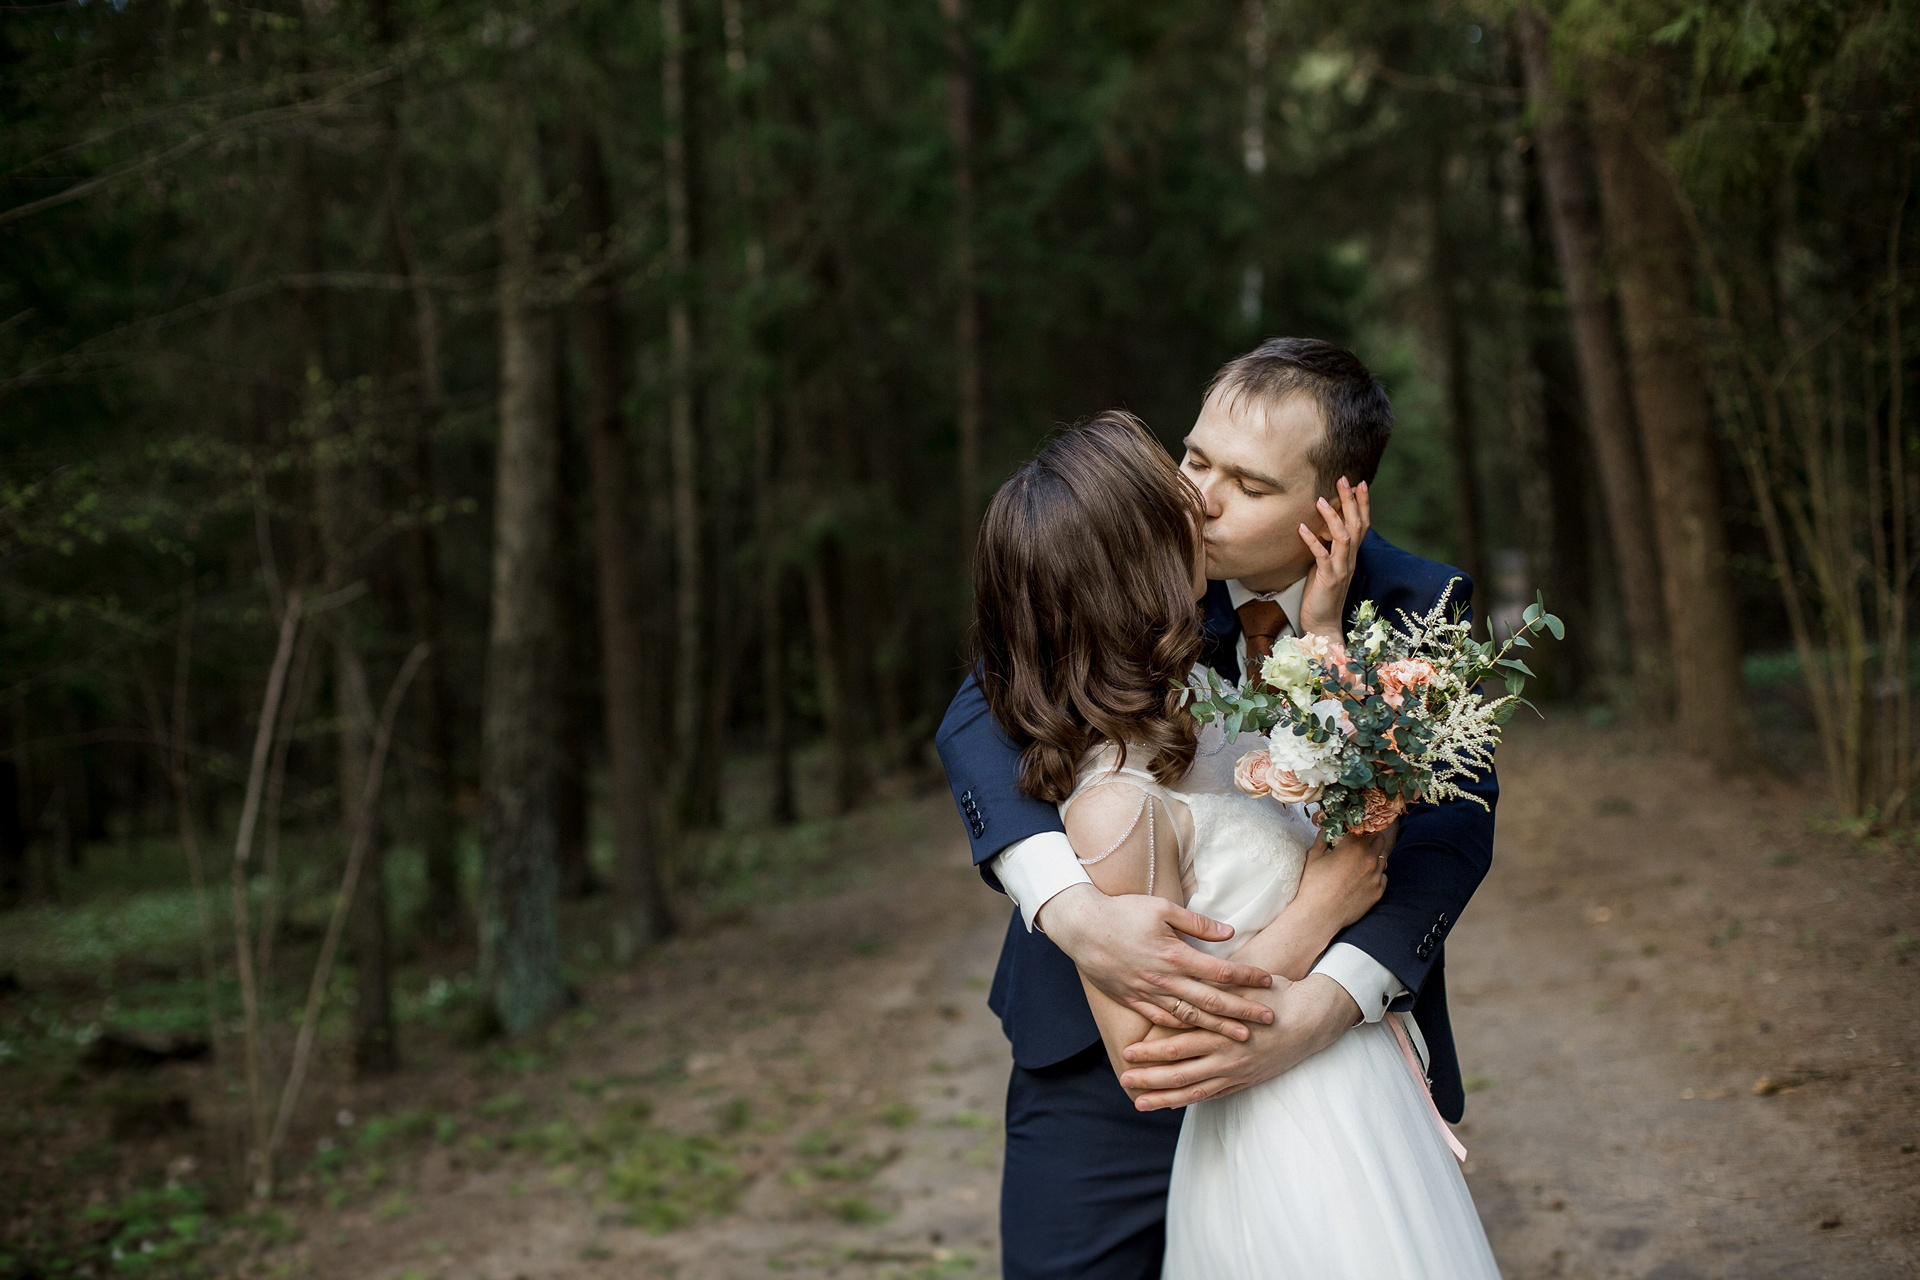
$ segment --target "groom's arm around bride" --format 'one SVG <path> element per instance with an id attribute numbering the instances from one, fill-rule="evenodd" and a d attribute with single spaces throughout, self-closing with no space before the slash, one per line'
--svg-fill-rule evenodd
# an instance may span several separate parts
<path id="1" fill-rule="evenodd" d="M 1232 988 L 1266 985 L 1266 976 L 1189 947 L 1182 934 L 1218 942 L 1230 931 L 1169 902 L 1137 896 L 1107 897 L 1078 874 L 1056 807 L 1019 792 L 1020 750 L 994 720 L 970 676 L 950 708 L 936 740 L 972 844 L 973 861 L 993 887 L 1010 889 L 1022 909 L 1012 919 L 991 996 L 1021 1067 L 1036 1071 L 1080 1053 L 1099 1039 L 1079 977 L 1161 1025 L 1195 1029 L 1131 1046 L 1126 1084 L 1146 1107 L 1179 1107 L 1272 1078 L 1330 1044 L 1355 1022 L 1410 1009 L 1426 1041 L 1435 1105 L 1456 1120 L 1465 1104 L 1445 1003 L 1442 943 L 1490 866 L 1497 781 L 1490 774 L 1470 789 L 1487 801 L 1417 806 L 1404 817 L 1382 900 L 1339 938 L 1313 974 L 1258 1004 Z M 1276 339 L 1221 369 L 1186 444 L 1182 469 L 1202 492 L 1210 590 L 1203 605 L 1211 666 L 1237 679 L 1250 646 L 1241 624 L 1254 600 L 1279 603 L 1283 624 L 1298 630 L 1301 589 L 1315 568 L 1297 530 L 1326 533 L 1319 499 L 1336 494 L 1337 479 L 1371 480 L 1390 434 L 1392 417 L 1383 388 L 1351 353 L 1315 340 Z M 1455 603 L 1470 605 L 1472 584 L 1454 569 L 1410 554 L 1370 532 L 1359 549 L 1344 612 L 1371 598 L 1386 617 L 1425 613 L 1449 586 Z"/>

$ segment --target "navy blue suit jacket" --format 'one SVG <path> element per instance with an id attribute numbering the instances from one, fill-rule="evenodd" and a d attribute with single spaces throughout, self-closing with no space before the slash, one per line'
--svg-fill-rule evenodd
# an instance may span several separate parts
<path id="1" fill-rule="evenodd" d="M 1341 933 L 1337 940 L 1359 947 L 1397 976 L 1409 991 L 1393 1008 L 1411 1010 L 1428 1044 L 1434 1100 L 1444 1116 L 1457 1122 L 1464 1109 L 1464 1094 L 1446 1006 L 1442 943 L 1491 865 L 1494 813 L 1463 799 L 1439 805 L 1416 805 L 1403 817 L 1384 896 L 1365 917 Z M 935 740 L 970 838 L 973 861 L 993 888 L 1001 888 L 985 864 L 1006 847 L 1039 833 L 1064 831 L 1056 807 L 1018 791 L 1021 749 L 994 720 L 971 674 L 950 705 Z M 1064 1060 L 1100 1039 L 1073 962 L 1041 932 L 1027 930 L 1017 910 L 1012 917 L 989 998 L 1021 1067 L 1036 1069 Z M 1373 599 L 1384 617 L 1397 621 L 1401 609 L 1416 616 L 1427 613 L 1451 579 L 1458 579 L 1452 600 L 1469 607 L 1473 584 L 1460 571 L 1416 556 L 1369 532 L 1359 552 L 1346 604 L 1348 618 L 1362 600 Z M 1228 679 L 1239 679 L 1236 645 L 1240 627 L 1224 582 L 1213 582 L 1202 606 L 1207 646 L 1202 658 Z M 1467 789 L 1494 805 L 1499 791 L 1492 772 Z"/>

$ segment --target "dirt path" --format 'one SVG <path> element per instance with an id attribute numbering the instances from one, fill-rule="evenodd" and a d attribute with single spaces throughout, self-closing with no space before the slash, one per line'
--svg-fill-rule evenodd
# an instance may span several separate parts
<path id="1" fill-rule="evenodd" d="M 1505 786 L 1496 869 L 1450 942 L 1450 979 L 1469 1086 L 1469 1178 L 1508 1278 L 1909 1277 L 1920 1259 L 1920 1046 L 1914 1022 L 1920 882 L 1911 853 L 1808 830 L 1803 799 L 1778 786 L 1724 788 L 1689 762 L 1625 752 L 1625 738 L 1580 731 L 1523 733 L 1502 755 Z M 988 1277 L 997 1274 L 994 1207 L 1007 1050 L 983 1000 L 1005 915 L 964 864 L 958 828 L 942 795 L 890 810 L 865 885 L 765 912 L 747 924 L 674 946 L 643 982 L 591 989 L 576 1023 L 525 1073 L 454 1079 L 445 1096 L 498 1119 L 466 1142 L 438 1143 L 393 1176 L 391 1195 L 361 1194 L 343 1211 L 303 1215 L 304 1239 L 266 1259 L 287 1274 L 375 1280 L 670 1276 Z M 626 1223 L 603 1168 L 564 1137 L 642 1095 L 660 1132 L 707 1134 L 733 1171 L 734 1208 L 658 1235 Z"/>
<path id="2" fill-rule="evenodd" d="M 966 866 L 957 822 L 943 793 L 889 808 L 875 819 L 878 853 L 856 888 L 755 913 L 750 922 L 671 946 L 640 979 L 588 988 L 574 1031 L 562 1026 L 525 1072 L 466 1078 L 452 1068 L 426 1098 L 402 1080 L 381 1107 L 452 1105 L 493 1118 L 467 1139 L 431 1145 L 386 1197 L 351 1181 L 352 1208 L 302 1214 L 303 1239 L 263 1259 L 282 1274 L 367 1280 L 502 1280 L 655 1276 L 694 1280 L 787 1274 L 840 1277 L 971 1277 L 997 1274 L 996 1206 L 1007 1047 L 983 999 L 1005 924 L 1004 906 Z M 641 1199 L 658 1211 L 695 1210 L 695 1221 L 664 1232 L 626 1221 L 634 1200 L 608 1191 L 618 1175 L 591 1151 L 595 1130 L 638 1099 L 650 1107 L 650 1132 L 710 1136 L 713 1153 L 733 1169 L 731 1211 L 700 1214 L 700 1191 Z"/>
<path id="3" fill-rule="evenodd" d="M 1475 1086 L 1463 1135 L 1470 1150 L 1470 1182 L 1508 1278 L 1629 1276 L 1663 1280 L 1913 1276 L 1920 1268 L 1920 1034 L 1916 1033 L 1920 883 L 1912 853 L 1810 831 L 1804 798 L 1779 785 L 1726 787 L 1693 762 L 1631 753 L 1623 736 L 1535 732 L 1505 749 L 1496 867 L 1448 945 L 1452 996 L 1464 1064 Z"/>

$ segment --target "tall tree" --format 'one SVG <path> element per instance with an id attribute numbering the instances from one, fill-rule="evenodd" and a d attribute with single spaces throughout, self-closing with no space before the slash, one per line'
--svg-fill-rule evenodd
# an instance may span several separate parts
<path id="1" fill-rule="evenodd" d="M 1430 161 L 1430 199 L 1429 282 L 1436 344 L 1444 372 L 1448 423 L 1455 466 L 1460 566 L 1479 587 L 1482 605 L 1476 616 L 1476 626 L 1485 629 L 1491 616 L 1493 582 L 1489 579 L 1479 465 L 1479 452 L 1472 391 L 1471 337 L 1465 312 L 1466 279 L 1460 263 L 1461 247 L 1449 226 L 1451 216 L 1445 181 L 1446 152 L 1437 146 Z"/>
<path id="2" fill-rule="evenodd" d="M 435 435 L 446 412 L 440 311 L 420 264 L 408 218 L 411 204 L 405 138 L 398 113 L 404 81 L 383 98 L 382 113 L 389 151 L 384 219 L 389 260 L 394 274 L 406 282 L 411 325 L 413 401 L 399 450 L 400 471 L 412 503 L 405 544 L 407 593 L 412 625 L 430 653 L 420 683 L 420 735 L 416 747 L 421 778 L 413 827 L 424 856 L 426 889 L 415 925 L 443 943 L 465 933 L 458 856 L 459 821 L 455 800 L 453 708 L 448 679 L 449 661 L 445 623 L 446 608 L 437 524 Z M 391 0 L 382 0 L 375 7 L 376 23 L 383 45 L 393 41 Z"/>
<path id="3" fill-rule="evenodd" d="M 553 403 L 556 407 L 559 462 L 554 586 L 559 664 L 557 702 L 558 720 L 555 791 L 556 857 L 561 895 L 572 900 L 588 896 L 596 888 L 591 859 L 591 729 L 593 696 L 585 603 L 579 575 L 583 567 L 579 531 L 580 511 L 575 497 L 582 481 L 571 413 L 570 381 L 561 351 L 565 346 L 564 326 L 556 315 Z"/>
<path id="4" fill-rule="evenodd" d="M 1609 253 L 1617 271 L 1633 398 L 1649 477 L 1681 727 L 1690 746 L 1725 767 L 1738 763 L 1747 745 L 1750 723 L 1741 674 L 1741 652 L 1720 502 L 1707 383 L 1698 362 L 1691 249 L 1684 221 L 1659 159 L 1669 131 L 1666 92 L 1659 67 L 1601 54 L 1592 64 L 1595 150 Z"/>
<path id="5" fill-rule="evenodd" d="M 706 668 L 710 585 L 702 553 L 701 452 L 696 423 L 696 348 L 692 309 L 693 271 L 692 179 L 688 140 L 687 37 L 682 0 L 661 0 L 663 165 L 667 227 L 667 263 L 671 278 L 668 305 L 668 430 L 672 469 L 672 519 L 675 555 L 676 650 L 673 701 L 675 799 L 680 823 L 701 826 L 717 816 L 717 799 L 706 763 L 708 750 L 705 713 L 712 694 Z"/>
<path id="6" fill-rule="evenodd" d="M 759 119 L 751 87 L 745 8 L 741 0 L 723 0 L 722 14 L 735 127 L 734 159 L 736 187 L 744 230 L 742 252 L 746 289 L 745 339 L 753 454 L 753 524 L 758 562 L 755 580 L 757 632 L 754 643 L 759 678 L 758 701 L 764 710 L 770 773 L 768 817 L 781 824 L 796 818 L 793 776 L 791 711 L 784 669 L 783 598 L 790 567 L 789 554 L 780 539 L 780 502 L 785 489 L 779 474 L 779 433 L 768 384 L 773 371 L 762 341 L 768 270 L 763 210 L 759 198 L 760 182 L 754 144 Z"/>
<path id="7" fill-rule="evenodd" d="M 1607 290 L 1599 214 L 1593 189 L 1590 156 L 1569 102 L 1557 83 L 1546 18 L 1529 4 L 1518 11 L 1516 25 L 1549 224 L 1572 329 L 1588 432 L 1592 438 L 1635 674 L 1656 692 L 1669 657 L 1660 572 L 1625 362 Z"/>
<path id="8" fill-rule="evenodd" d="M 578 111 L 569 122 L 569 142 L 577 196 L 575 208 L 579 245 L 592 274 L 576 305 L 575 330 L 586 378 L 586 419 L 590 441 L 601 657 L 603 723 L 609 756 L 609 794 L 612 813 L 616 915 L 612 939 L 617 959 L 627 963 L 644 943 L 670 935 L 675 923 L 660 872 L 652 774 L 647 752 L 647 712 L 642 671 L 649 658 L 636 596 L 633 459 L 622 409 L 619 317 L 609 279 L 613 225 L 610 192 L 597 128 Z"/>
<path id="9" fill-rule="evenodd" d="M 496 473 L 492 592 L 482 728 L 485 875 L 481 923 L 481 977 L 493 1015 L 508 1033 L 524 1032 L 560 1006 L 566 997 L 558 943 L 556 841 L 553 800 L 557 720 L 555 605 L 553 590 L 558 500 L 558 446 L 554 387 L 555 331 L 553 314 L 539 296 L 537 242 L 543 197 L 537 138 L 529 106 L 516 91 L 504 107 L 501 220 L 499 441 Z"/>
<path id="10" fill-rule="evenodd" d="M 1560 282 L 1556 272 L 1536 144 L 1522 156 L 1522 227 L 1525 249 L 1522 278 L 1531 303 L 1521 318 L 1526 336 L 1522 357 L 1534 382 L 1540 447 L 1535 462 L 1545 483 L 1548 518 L 1540 576 L 1553 608 L 1569 621 L 1565 641 L 1540 654 L 1552 695 L 1561 698 L 1586 694 L 1595 674 L 1595 610 L 1589 510 L 1590 448 L 1581 408 L 1580 385 Z"/>
<path id="11" fill-rule="evenodd" d="M 958 500 L 960 511 L 960 565 L 971 565 L 978 529 L 980 448 L 983 407 L 980 329 L 976 261 L 973 115 L 974 83 L 972 56 L 966 29 L 966 0 L 939 0 L 946 28 L 947 70 L 947 110 L 953 207 L 954 333 L 955 417 L 958 446 Z"/>
<path id="12" fill-rule="evenodd" d="M 311 283 L 298 294 L 303 421 L 309 437 L 315 511 L 324 583 L 329 592 L 341 590 L 361 575 L 360 546 L 368 519 L 368 478 L 359 456 L 360 444 L 342 406 L 336 403 L 329 375 L 329 311 L 326 292 Z M 357 879 L 347 925 L 348 947 L 356 984 L 351 1016 L 355 1073 L 374 1076 L 390 1073 L 400 1065 L 393 1013 L 389 914 L 383 842 L 376 822 L 363 873 Z M 336 737 L 337 822 L 343 849 L 351 842 L 367 774 L 374 715 L 358 638 L 350 616 L 336 615 L 330 620 L 331 684 Z M 319 280 L 324 269 L 322 236 L 325 196 L 312 140 L 300 136 L 293 142 L 289 207 L 294 220 L 292 241 L 300 272 L 310 282 Z"/>

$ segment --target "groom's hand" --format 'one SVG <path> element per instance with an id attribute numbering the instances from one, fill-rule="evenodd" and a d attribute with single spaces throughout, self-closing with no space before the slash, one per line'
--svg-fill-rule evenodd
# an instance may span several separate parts
<path id="1" fill-rule="evenodd" d="M 1245 1043 L 1207 1031 L 1193 1031 L 1127 1046 L 1123 1056 L 1134 1065 L 1119 1078 L 1123 1087 L 1136 1094 L 1135 1108 L 1144 1111 L 1183 1107 L 1199 1101 L 1221 1097 L 1278 1076 L 1335 1041 L 1360 1018 L 1359 1006 L 1336 980 L 1315 973 L 1302 981 L 1275 988 L 1269 995 L 1277 1016 L 1272 1026 L 1258 1028 Z"/>
<path id="2" fill-rule="evenodd" d="M 1267 1025 L 1275 1016 L 1264 1003 L 1225 991 L 1223 987 L 1266 989 L 1273 981 L 1266 971 L 1214 957 L 1191 946 L 1186 937 L 1222 942 L 1233 936 L 1234 929 L 1158 897 L 1145 895 L 1107 895 L 1089 883 L 1066 888 L 1043 904 L 1035 923 L 1073 960 L 1082 974 L 1099 990 L 1162 1028 L 1200 1028 L 1236 1043 L 1247 1041 L 1249 1024 Z"/>

